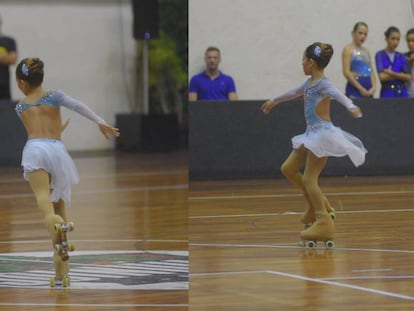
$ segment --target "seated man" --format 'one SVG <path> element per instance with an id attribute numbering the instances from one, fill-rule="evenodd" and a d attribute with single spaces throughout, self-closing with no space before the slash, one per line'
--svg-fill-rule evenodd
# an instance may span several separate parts
<path id="1" fill-rule="evenodd" d="M 236 100 L 238 99 L 233 78 L 224 74 L 219 70 L 220 56 L 220 50 L 215 47 L 208 47 L 205 53 L 205 57 L 206 69 L 202 72 L 192 77 L 190 81 L 189 88 L 188 99 L 189 101 L 204 100 Z"/>

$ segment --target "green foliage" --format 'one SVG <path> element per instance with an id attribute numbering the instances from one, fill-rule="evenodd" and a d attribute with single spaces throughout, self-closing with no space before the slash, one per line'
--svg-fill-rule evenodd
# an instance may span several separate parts
<path id="1" fill-rule="evenodd" d="M 164 75 L 166 75 L 173 88 L 180 89 L 187 84 L 187 74 L 182 65 L 182 61 L 178 55 L 175 41 L 167 36 L 164 31 L 161 31 L 159 39 L 154 39 L 149 42 L 149 86 L 157 86 Z"/>
<path id="2" fill-rule="evenodd" d="M 187 88 L 188 78 L 187 70 L 188 56 L 188 4 L 187 0 L 159 0 L 159 38 L 148 40 L 148 47 L 149 95 L 150 113 L 177 113 L 181 121 L 186 118 L 187 111 L 185 96 Z M 137 77 L 139 81 L 142 76 L 142 40 L 137 40 Z M 138 84 L 138 91 L 142 92 Z"/>

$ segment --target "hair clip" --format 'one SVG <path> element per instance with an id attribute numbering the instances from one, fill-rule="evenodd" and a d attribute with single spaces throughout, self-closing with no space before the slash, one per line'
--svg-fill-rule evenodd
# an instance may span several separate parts
<path id="1" fill-rule="evenodd" d="M 22 67 L 21 72 L 22 70 L 22 72 L 25 76 L 29 76 L 29 69 L 27 65 L 25 64 L 23 64 Z"/>
<path id="2" fill-rule="evenodd" d="M 320 46 L 316 46 L 314 49 L 314 55 L 317 57 L 319 57 L 321 53 L 321 48 Z"/>

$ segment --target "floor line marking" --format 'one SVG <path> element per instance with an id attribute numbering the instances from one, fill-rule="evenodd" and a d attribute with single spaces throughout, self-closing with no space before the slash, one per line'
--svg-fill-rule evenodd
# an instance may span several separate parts
<path id="1" fill-rule="evenodd" d="M 293 250 L 302 249 L 306 249 L 298 244 L 276 245 L 267 244 L 269 245 L 264 244 L 260 245 L 261 244 L 231 244 L 197 243 L 189 243 L 189 247 L 195 246 L 198 247 L 218 247 L 227 248 L 225 247 L 232 248 L 264 248 L 285 249 L 289 249 Z M 395 253 L 399 253 L 414 254 L 414 250 L 401 250 L 379 249 L 357 248 L 344 248 L 336 247 L 331 251 L 349 251 L 372 252 L 378 252 Z"/>
<path id="2" fill-rule="evenodd" d="M 294 274 L 270 270 L 257 270 L 255 271 L 245 271 L 223 272 L 201 273 L 190 273 L 189 276 L 191 280 L 191 277 L 216 276 L 240 275 L 247 274 L 268 274 L 291 278 L 300 280 L 307 281 L 329 285 L 351 289 L 363 291 L 385 296 L 408 300 L 414 300 L 414 296 L 410 296 L 386 291 L 378 290 L 371 288 L 360 286 L 331 281 L 325 279 L 313 278 L 308 277 Z"/>
<path id="3" fill-rule="evenodd" d="M 299 212 L 287 211 L 289 212 L 273 213 L 267 213 L 245 214 L 240 214 L 218 215 L 205 215 L 193 216 L 189 216 L 189 219 L 201 219 L 218 218 L 222 218 L 253 217 L 276 216 L 283 216 L 300 215 L 304 212 Z M 404 212 L 414 212 L 414 208 L 412 209 L 387 209 L 381 210 L 377 209 L 369 210 L 358 210 L 340 211 L 336 210 L 336 214 L 350 214 L 373 213 L 381 213 Z"/>
<path id="4" fill-rule="evenodd" d="M 116 173 L 102 174 L 88 175 L 82 176 L 81 174 L 81 179 L 84 180 L 95 179 L 99 179 L 107 177 L 135 177 L 133 176 L 140 177 L 152 176 L 169 175 L 184 175 L 188 174 L 188 170 L 174 170 L 170 171 L 166 170 L 168 171 L 152 171 L 132 173 Z M 12 178 L 4 179 L 0 180 L 0 184 L 19 183 L 27 183 L 27 182 L 23 177 L 16 178 Z M 19 175 L 23 175 L 20 172 L 19 170 Z"/>
<path id="5" fill-rule="evenodd" d="M 212 196 L 202 196 L 198 197 L 194 196 L 189 196 L 189 200 L 206 200 L 227 199 L 242 199 L 242 198 L 246 199 L 267 198 L 273 198 L 296 197 L 302 197 L 303 195 L 299 193 L 283 193 L 279 194 L 257 195 L 234 195 Z M 414 190 L 397 190 L 393 191 L 374 191 L 352 192 L 324 192 L 324 195 L 329 196 L 335 196 L 339 195 L 342 196 L 365 195 L 378 195 L 401 194 L 414 194 Z"/>
<path id="6" fill-rule="evenodd" d="M 60 307 L 93 307 L 120 308 L 143 307 L 155 307 L 153 308 L 160 307 L 188 307 L 188 304 L 70 304 L 48 303 L 0 303 L 0 306 L 24 306 L 47 307 L 55 306 Z"/>
<path id="7" fill-rule="evenodd" d="M 107 240 L 104 239 L 100 240 L 71 240 L 71 241 L 79 243 L 97 243 L 118 242 L 123 242 L 140 243 L 149 242 L 170 243 L 188 243 L 188 240 L 172 240 L 150 239 L 146 240 L 134 239 L 115 239 Z M 0 244 L 37 244 L 50 243 L 50 240 L 20 240 L 22 241 L 16 240 L 10 240 L 8 241 L 0 241 Z"/>
<path id="8" fill-rule="evenodd" d="M 393 270 L 391 269 L 362 269 L 358 270 L 352 270 L 353 273 L 359 273 L 376 272 L 390 272 Z"/>
<path id="9" fill-rule="evenodd" d="M 401 299 L 410 300 L 414 300 L 414 296 L 410 296 L 376 289 L 355 285 L 348 284 L 320 279 L 316 278 L 312 278 L 298 275 L 270 270 L 267 273 L 296 279 L 318 283 L 340 287 L 368 292 L 380 295 L 392 297 Z"/>
<path id="10" fill-rule="evenodd" d="M 199 277 L 206 276 L 217 276 L 236 275 L 256 274 L 265 274 L 268 272 L 265 270 L 253 270 L 251 271 L 236 271 L 216 272 L 208 272 L 202 273 L 204 272 L 196 273 L 190 273 L 189 275 L 190 279 L 192 277 L 196 277 L 201 276 Z"/>
<path id="11" fill-rule="evenodd" d="M 79 195 L 86 194 L 107 193 L 122 192 L 134 192 L 145 191 L 168 190 L 177 190 L 188 189 L 188 184 L 176 184 L 174 185 L 163 185 L 155 186 L 137 187 L 111 188 L 107 189 L 89 190 L 72 190 L 73 194 Z M 34 197 L 33 193 L 16 193 L 14 194 L 8 194 L 0 195 L 0 199 L 21 198 Z"/>
<path id="12" fill-rule="evenodd" d="M 368 276 L 348 277 L 337 277 L 325 278 L 321 278 L 321 280 L 327 280 L 331 281 L 336 280 L 373 280 L 390 279 L 394 280 L 403 279 L 414 279 L 414 275 L 402 275 L 398 276 Z"/>

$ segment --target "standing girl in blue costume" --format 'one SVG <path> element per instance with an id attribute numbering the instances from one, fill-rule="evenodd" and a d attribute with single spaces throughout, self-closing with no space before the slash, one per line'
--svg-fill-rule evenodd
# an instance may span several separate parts
<path id="1" fill-rule="evenodd" d="M 405 55 L 407 59 L 409 66 L 411 74 L 411 80 L 407 82 L 406 81 L 406 86 L 408 95 L 408 97 L 413 98 L 414 98 L 414 28 L 412 28 L 407 31 L 406 36 L 406 44 L 407 42 L 408 51 Z"/>
<path id="2" fill-rule="evenodd" d="M 374 71 L 371 64 L 371 56 L 369 50 L 362 46 L 368 36 L 368 25 L 364 22 L 357 22 L 354 26 L 352 33 L 353 42 L 343 48 L 342 57 L 343 74 L 347 80 L 345 95 L 351 98 L 372 97 L 376 90 L 376 80 Z"/>
<path id="3" fill-rule="evenodd" d="M 84 104 L 70 97 L 61 91 L 45 91 L 42 86 L 44 73 L 43 68 L 45 64 L 38 58 L 26 58 L 19 63 L 16 69 L 16 81 L 19 88 L 26 97 L 16 105 L 16 111 L 26 130 L 28 138 L 22 154 L 22 165 L 24 172 L 24 178 L 29 181 L 32 190 L 35 196 L 37 204 L 43 215 L 45 225 L 51 238 L 53 246 L 60 243 L 60 236 L 56 234 L 54 228 L 55 224 L 67 223 L 65 206 L 70 206 L 71 184 L 77 183 L 79 179 L 77 170 L 73 162 L 61 140 L 62 124 L 60 110 L 61 105 L 75 111 L 96 123 L 103 135 L 107 138 L 120 135 L 117 129 L 109 125 Z M 54 252 L 55 278 L 50 284 L 68 286 L 70 282 L 68 274 L 69 270 L 69 262 Z"/>
<path id="4" fill-rule="evenodd" d="M 366 149 L 358 138 L 333 125 L 330 118 L 330 100 L 334 99 L 346 107 L 352 116 L 358 118 L 362 116 L 360 109 L 347 97 L 338 90 L 329 79 L 324 76 L 324 69 L 328 64 L 333 54 L 332 45 L 316 42 L 306 48 L 302 61 L 303 70 L 306 75 L 310 75 L 309 79 L 299 86 L 279 96 L 265 102 L 261 108 L 266 115 L 280 103 L 304 96 L 304 109 L 307 127 L 305 133 L 292 138 L 293 151 L 282 165 L 281 170 L 285 177 L 302 191 L 309 206 L 302 217 L 302 223 L 313 223 L 300 233 L 302 240 L 327 241 L 333 239 L 334 231 L 334 223 L 329 213 L 330 209 L 329 202 L 323 194 L 318 184 L 319 176 L 326 164 L 328 156 L 340 157 L 348 155 L 356 167 L 361 165 L 365 160 Z M 304 166 L 304 173 L 300 172 Z"/>
<path id="5" fill-rule="evenodd" d="M 386 44 L 387 42 L 386 48 L 377 52 L 375 58 L 378 75 L 381 83 L 381 89 L 380 98 L 391 98 L 406 97 L 408 96 L 405 84 L 411 80 L 409 64 L 404 54 L 396 51 L 400 41 L 400 32 L 397 27 L 391 26 L 386 30 L 385 34 Z"/>

